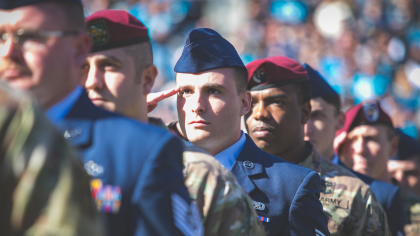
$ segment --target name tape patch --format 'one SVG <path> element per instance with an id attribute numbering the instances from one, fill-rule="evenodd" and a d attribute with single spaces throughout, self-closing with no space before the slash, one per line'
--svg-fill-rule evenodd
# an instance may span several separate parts
<path id="1" fill-rule="evenodd" d="M 344 199 L 331 197 L 323 196 L 323 194 L 321 194 L 320 201 L 323 204 L 329 205 L 333 205 L 344 209 L 348 209 L 349 201 Z"/>

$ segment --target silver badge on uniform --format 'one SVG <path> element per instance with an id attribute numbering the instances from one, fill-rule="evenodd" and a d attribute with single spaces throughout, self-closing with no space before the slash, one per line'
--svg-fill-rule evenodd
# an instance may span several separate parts
<path id="1" fill-rule="evenodd" d="M 265 209 L 265 205 L 264 204 L 260 202 L 252 201 L 253 205 L 254 205 L 254 209 L 259 210 L 263 210 Z"/>
<path id="2" fill-rule="evenodd" d="M 367 103 L 363 105 L 363 110 L 365 118 L 370 122 L 375 122 L 378 120 L 379 116 L 379 110 L 378 106 L 376 102 L 370 102 L 372 103 Z"/>
<path id="3" fill-rule="evenodd" d="M 243 166 L 249 169 L 253 169 L 254 167 L 254 163 L 253 163 L 250 161 L 244 161 L 243 164 Z"/>
<path id="4" fill-rule="evenodd" d="M 103 173 L 104 170 L 103 167 L 94 162 L 94 161 L 91 160 L 84 164 L 84 167 L 89 175 L 95 177 Z"/>

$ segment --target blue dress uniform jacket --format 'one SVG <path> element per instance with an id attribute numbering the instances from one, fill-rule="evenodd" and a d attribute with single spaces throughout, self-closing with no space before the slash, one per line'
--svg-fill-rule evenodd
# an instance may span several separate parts
<path id="1" fill-rule="evenodd" d="M 263 151 L 257 147 L 250 137 L 246 135 L 246 142 L 241 152 L 237 158 L 232 168 L 232 172 L 236 175 L 237 179 L 245 190 L 255 202 L 257 213 L 263 224 L 268 235 L 293 235 L 297 236 L 310 235 L 329 235 L 327 224 L 327 219 L 323 212 L 322 206 L 319 200 L 320 194 L 320 176 L 315 172 L 303 167 L 287 162 L 280 158 Z"/>
<path id="2" fill-rule="evenodd" d="M 350 169 L 345 166 L 345 164 L 338 160 L 338 164 L 348 169 L 371 188 L 375 195 L 375 196 L 385 211 L 386 212 L 388 224 L 391 232 L 393 236 L 399 236 L 404 235 L 405 215 L 402 203 L 401 195 L 400 191 L 398 187 L 372 178 Z"/>
<path id="3" fill-rule="evenodd" d="M 183 235 L 174 222 L 172 193 L 181 197 L 175 199 L 179 203 L 187 203 L 187 210 L 191 202 L 188 192 L 183 182 L 182 145 L 180 140 L 168 132 L 121 116 L 98 108 L 91 102 L 84 90 L 59 127 L 66 137 L 80 153 L 86 169 L 92 177 L 92 194 L 96 196 L 96 203 L 98 209 L 105 220 L 106 231 L 108 235 Z M 178 219 L 181 224 L 186 222 L 185 219 Z"/>

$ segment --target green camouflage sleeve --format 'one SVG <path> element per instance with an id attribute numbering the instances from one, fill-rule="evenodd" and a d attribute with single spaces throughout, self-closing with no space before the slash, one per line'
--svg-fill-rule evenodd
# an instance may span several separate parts
<path id="1" fill-rule="evenodd" d="M 14 91 L 0 84 L 0 141 L 1 145 L 0 154 L 0 227 L 4 235 L 95 235 L 102 235 L 99 220 L 94 209 L 89 186 L 89 177 L 85 172 L 80 161 L 62 136 L 34 105 L 30 98 Z"/>
<path id="2" fill-rule="evenodd" d="M 391 236 L 391 232 L 390 232 L 386 215 L 386 213 L 383 209 L 381 205 L 376 198 L 373 192 L 371 192 L 368 199 L 367 200 L 367 211 L 368 217 L 365 224 L 364 228 L 362 232 L 366 232 L 362 235 L 373 235 L 378 236 L 382 235 L 387 236 Z"/>
<path id="3" fill-rule="evenodd" d="M 402 188 L 401 187 L 402 201 L 403 199 L 404 210 L 406 214 L 406 224 L 404 228 L 404 229 L 406 236 L 416 236 L 420 235 L 420 197 L 409 191 Z"/>
<path id="4" fill-rule="evenodd" d="M 231 172 L 224 168 L 210 155 L 194 151 L 186 151 L 184 154 L 184 166 L 185 164 L 184 174 L 186 178 L 185 182 L 191 197 L 196 203 L 202 217 L 206 236 L 215 235 L 222 235 L 226 236 L 233 235 L 265 235 L 264 229 L 261 223 L 258 219 L 251 200 L 239 184 L 234 176 Z"/>

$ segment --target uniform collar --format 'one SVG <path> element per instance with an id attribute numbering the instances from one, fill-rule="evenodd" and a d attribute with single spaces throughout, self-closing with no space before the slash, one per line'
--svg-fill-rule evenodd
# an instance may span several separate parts
<path id="1" fill-rule="evenodd" d="M 53 106 L 46 111 L 46 116 L 55 124 L 56 124 L 60 123 L 71 109 L 78 99 L 82 93 L 83 89 L 79 86 L 77 86 L 70 94 L 58 103 Z"/>
<path id="2" fill-rule="evenodd" d="M 337 154 L 334 154 L 333 159 L 332 158 L 331 162 L 337 165 L 339 165 L 340 161 L 340 160 Z"/>
<path id="3" fill-rule="evenodd" d="M 233 165 L 241 152 L 246 142 L 246 137 L 243 131 L 241 131 L 241 136 L 239 140 L 235 143 L 226 149 L 214 156 L 226 169 L 232 170 Z"/>
<path id="4" fill-rule="evenodd" d="M 313 144 L 307 141 L 305 141 L 305 148 L 312 150 L 310 152 L 310 153 L 306 159 L 298 164 L 300 166 L 312 169 L 313 163 L 322 161 L 321 160 L 321 155 L 317 150 Z"/>

